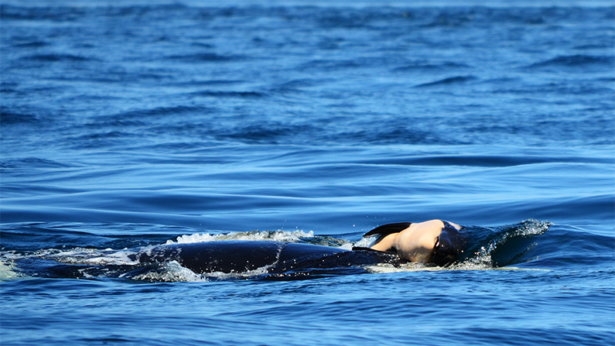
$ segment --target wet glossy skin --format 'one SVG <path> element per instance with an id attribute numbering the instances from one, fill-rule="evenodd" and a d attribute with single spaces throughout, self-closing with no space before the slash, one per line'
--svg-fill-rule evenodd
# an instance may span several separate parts
<path id="1" fill-rule="evenodd" d="M 445 227 L 445 223 L 440 220 L 431 220 L 424 222 L 411 224 L 409 227 L 399 232 L 390 234 L 384 237 L 370 248 L 374 250 L 389 252 L 396 252 L 400 258 L 414 262 L 425 263 L 434 262 L 434 248 L 442 248 L 451 249 L 459 247 L 454 243 L 459 241 L 454 237 L 450 237 Z M 458 231 L 461 227 L 458 224 L 448 223 Z"/>

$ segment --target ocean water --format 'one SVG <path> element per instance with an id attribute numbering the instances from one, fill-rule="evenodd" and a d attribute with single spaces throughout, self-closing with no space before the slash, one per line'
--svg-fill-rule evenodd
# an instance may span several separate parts
<path id="1" fill-rule="evenodd" d="M 5 345 L 104 345 L 297 345 L 404 344 L 519 345 L 523 344 L 614 345 L 615 341 L 615 5 L 610 1 L 554 1 L 538 2 L 476 1 L 398 2 L 356 1 L 326 2 L 272 1 L 0 1 L 0 344 Z M 285 277 L 268 275 L 265 271 L 196 274 L 174 262 L 147 265 L 130 260 L 130 255 L 163 244 L 237 240 L 277 240 L 347 248 L 368 243 L 361 236 L 373 228 L 389 222 L 418 222 L 438 218 L 463 224 L 477 239 L 465 258 L 446 268 L 417 264 L 346 267 Z"/>

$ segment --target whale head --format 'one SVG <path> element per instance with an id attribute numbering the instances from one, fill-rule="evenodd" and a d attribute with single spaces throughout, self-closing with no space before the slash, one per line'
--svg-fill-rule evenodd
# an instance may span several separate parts
<path id="1" fill-rule="evenodd" d="M 442 266 L 453 262 L 458 255 L 464 251 L 465 239 L 461 234 L 460 231 L 448 222 L 444 222 L 445 226 L 441 230 L 440 234 L 437 238 L 432 251 L 430 262 Z"/>

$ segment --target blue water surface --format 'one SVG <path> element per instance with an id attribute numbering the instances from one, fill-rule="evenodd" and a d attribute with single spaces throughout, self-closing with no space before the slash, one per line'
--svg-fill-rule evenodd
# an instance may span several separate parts
<path id="1" fill-rule="evenodd" d="M 496 344 L 615 345 L 615 5 L 610 1 L 555 1 L 539 2 L 479 1 L 395 2 L 359 1 L 324 2 L 272 1 L 25 1 L 0 1 L 0 342 L 4 345 L 126 344 L 143 345 L 183 345 Z M 421 265 L 377 266 L 283 279 L 264 276 L 261 272 L 200 276 L 172 262 L 135 275 L 125 254 L 165 243 L 234 240 L 278 240 L 344 247 L 361 244 L 363 233 L 389 222 L 418 222 L 436 218 L 449 220 L 491 235 L 477 243 L 466 260 L 446 268 Z"/>

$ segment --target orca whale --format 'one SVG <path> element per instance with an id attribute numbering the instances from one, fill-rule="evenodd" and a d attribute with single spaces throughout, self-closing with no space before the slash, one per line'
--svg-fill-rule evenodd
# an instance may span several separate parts
<path id="1" fill-rule="evenodd" d="M 218 241 L 182 244 L 163 245 L 145 250 L 131 256 L 133 260 L 137 260 L 142 263 L 177 261 L 180 265 L 198 274 L 217 272 L 230 273 L 248 272 L 262 267 L 269 273 L 284 273 L 315 268 L 332 268 L 358 266 L 382 263 L 398 264 L 408 262 L 432 263 L 442 266 L 449 264 L 462 252 L 465 239 L 461 233 L 461 226 L 438 219 L 420 223 L 398 223 L 382 225 L 365 234 L 364 237 L 379 236 L 370 248 L 356 247 L 350 250 L 327 246 L 273 241 Z"/>

